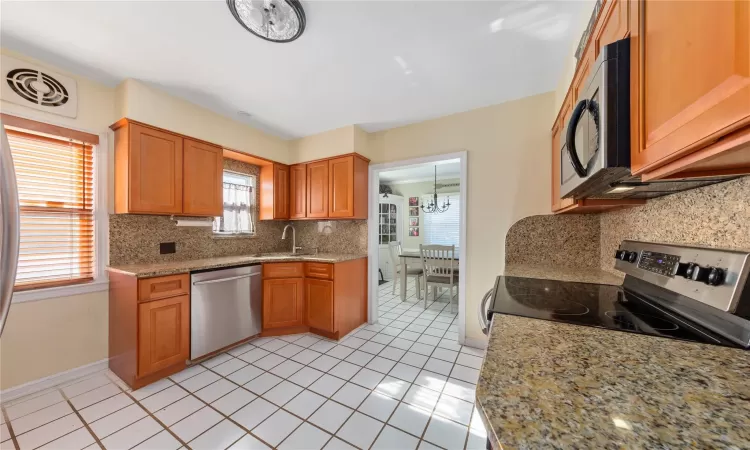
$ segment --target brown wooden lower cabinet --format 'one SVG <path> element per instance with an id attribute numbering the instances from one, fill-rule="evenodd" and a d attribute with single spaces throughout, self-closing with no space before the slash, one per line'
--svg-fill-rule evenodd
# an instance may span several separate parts
<path id="1" fill-rule="evenodd" d="M 354 260 L 336 263 L 274 263 L 264 264 L 263 325 L 264 336 L 288 334 L 310 331 L 334 339 L 338 339 L 367 321 L 367 257 Z M 273 278 L 285 273 L 305 273 L 304 278 Z M 283 264 L 284 271 L 277 268 Z"/>
<path id="2" fill-rule="evenodd" d="M 138 322 L 139 336 L 138 357 L 138 376 L 144 376 L 175 365 L 184 364 L 189 357 L 190 343 L 190 299 L 188 295 L 141 303 L 138 306 L 139 313 Z"/>
<path id="3" fill-rule="evenodd" d="M 304 283 L 303 278 L 284 278 L 280 279 L 268 279 L 263 281 L 263 328 L 278 328 L 303 326 L 305 321 L 304 314 L 304 300 L 303 295 Z"/>
<path id="4" fill-rule="evenodd" d="M 305 279 L 305 302 L 307 306 L 307 323 L 312 328 L 332 333 L 335 332 L 334 327 L 334 314 L 333 281 L 310 278 Z"/>
<path id="5" fill-rule="evenodd" d="M 109 278 L 110 287 L 109 298 L 109 368 L 132 388 L 136 389 L 184 369 L 189 358 L 190 346 L 190 312 L 189 275 L 185 274 L 139 279 L 137 277 L 110 271 Z"/>

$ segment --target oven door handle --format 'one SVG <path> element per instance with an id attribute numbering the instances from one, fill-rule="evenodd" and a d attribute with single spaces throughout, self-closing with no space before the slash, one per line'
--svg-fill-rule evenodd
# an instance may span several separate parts
<path id="1" fill-rule="evenodd" d="M 581 100 L 576 106 L 572 113 L 566 132 L 566 146 L 570 162 L 577 174 L 581 177 L 587 177 L 587 170 L 583 165 L 579 158 L 576 150 L 575 135 L 578 124 L 589 106 L 589 100 Z"/>
<path id="2" fill-rule="evenodd" d="M 482 331 L 487 336 L 489 332 L 489 323 L 487 317 L 486 307 L 489 300 L 494 293 L 494 288 L 488 291 L 484 296 L 480 304 L 479 311 L 479 317 L 480 327 Z"/>

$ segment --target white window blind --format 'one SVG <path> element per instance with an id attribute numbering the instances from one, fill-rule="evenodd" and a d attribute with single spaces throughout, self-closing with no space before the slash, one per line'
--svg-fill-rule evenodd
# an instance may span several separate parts
<path id="1" fill-rule="evenodd" d="M 237 234 L 255 234 L 255 177 L 250 175 L 241 174 L 229 171 L 225 171 L 223 175 L 223 200 L 224 208 L 223 215 L 214 219 L 214 224 L 213 229 L 214 233 L 230 235 Z"/>
<path id="2" fill-rule="evenodd" d="M 68 139 L 43 136 L 12 129 L 6 129 L 16 172 L 20 206 L 20 247 L 18 268 L 14 290 L 19 291 L 80 283 L 93 280 L 95 251 L 94 246 L 94 224 L 93 145 L 81 142 L 75 142 Z"/>
<path id="3" fill-rule="evenodd" d="M 448 210 L 442 213 L 423 213 L 423 223 L 424 244 L 447 245 L 454 245 L 458 248 L 460 246 L 459 237 L 460 202 L 458 193 L 448 193 L 446 194 L 438 194 L 438 205 L 442 205 L 450 198 L 451 205 Z M 425 195 L 422 199 L 422 204 L 426 204 L 433 200 L 432 195 Z"/>

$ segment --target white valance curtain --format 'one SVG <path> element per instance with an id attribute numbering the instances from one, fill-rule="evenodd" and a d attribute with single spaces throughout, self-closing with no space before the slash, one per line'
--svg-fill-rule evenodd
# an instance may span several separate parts
<path id="1" fill-rule="evenodd" d="M 218 233 L 235 234 L 255 234 L 253 218 L 253 201 L 254 195 L 252 186 L 223 182 L 223 191 L 224 207 L 223 216 L 217 217 L 214 221 L 214 232 Z"/>

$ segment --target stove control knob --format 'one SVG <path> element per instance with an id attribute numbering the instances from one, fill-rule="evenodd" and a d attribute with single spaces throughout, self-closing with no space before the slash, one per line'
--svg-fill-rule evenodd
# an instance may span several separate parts
<path id="1" fill-rule="evenodd" d="M 636 259 L 637 261 L 638 253 L 636 252 L 628 252 L 627 257 L 627 261 L 631 263 L 635 263 Z"/>
<path id="2" fill-rule="evenodd" d="M 704 267 L 696 265 L 693 271 L 692 278 L 695 281 L 703 282 L 708 284 L 708 279 L 711 268 L 709 267 Z"/>
<path id="3" fill-rule="evenodd" d="M 725 278 L 725 273 L 723 269 L 715 267 L 709 267 L 708 274 L 705 283 L 712 286 L 718 286 L 722 284 Z"/>
<path id="4" fill-rule="evenodd" d="M 624 250 L 619 250 L 618 248 L 615 253 L 615 258 L 618 259 L 622 260 L 625 252 Z"/>
<path id="5" fill-rule="evenodd" d="M 692 279 L 694 273 L 696 268 L 700 266 L 694 263 L 679 263 L 677 270 L 676 275 L 680 275 L 687 279 Z"/>

